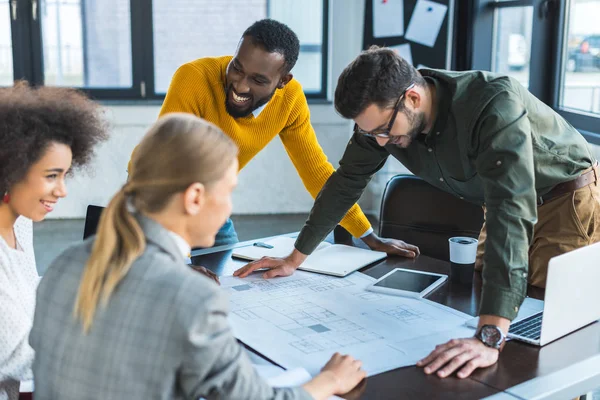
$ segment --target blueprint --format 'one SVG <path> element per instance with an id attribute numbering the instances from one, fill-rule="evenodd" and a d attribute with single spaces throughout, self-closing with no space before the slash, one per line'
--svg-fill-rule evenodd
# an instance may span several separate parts
<path id="1" fill-rule="evenodd" d="M 363 368 L 371 375 L 414 364 L 429 353 L 435 346 L 452 338 L 472 336 L 474 330 L 464 325 L 471 316 L 429 301 L 374 293 L 363 290 L 375 279 L 357 272 L 343 278 L 339 278 L 300 271 L 296 271 L 293 276 L 264 280 L 259 273 L 244 279 L 233 277 L 221 277 L 221 286 L 230 293 L 230 322 L 236 337 L 253 349 L 286 368 L 304 367 L 311 375 L 317 374 L 334 352 L 349 354 L 363 361 Z"/>

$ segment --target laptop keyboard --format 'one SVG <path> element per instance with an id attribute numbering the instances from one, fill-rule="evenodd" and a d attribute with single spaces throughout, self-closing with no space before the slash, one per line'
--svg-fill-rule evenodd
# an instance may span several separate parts
<path id="1" fill-rule="evenodd" d="M 543 312 L 538 313 L 533 315 L 510 325 L 509 334 L 517 335 L 528 338 L 534 340 L 539 340 L 541 335 L 542 320 Z"/>

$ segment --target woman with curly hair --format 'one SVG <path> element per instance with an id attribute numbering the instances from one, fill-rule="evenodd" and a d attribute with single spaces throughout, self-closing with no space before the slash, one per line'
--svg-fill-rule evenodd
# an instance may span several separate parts
<path id="1" fill-rule="evenodd" d="M 18 398 L 20 381 L 33 380 L 32 367 L 34 352 L 27 340 L 33 323 L 36 289 L 39 280 L 33 250 L 32 221 L 41 221 L 53 210 L 58 200 L 66 196 L 65 178 L 73 168 L 83 167 L 92 159 L 94 146 L 107 138 L 105 122 L 100 113 L 99 106 L 74 89 L 44 87 L 37 89 L 30 88 L 24 81 L 10 88 L 0 88 L 0 400 Z"/>

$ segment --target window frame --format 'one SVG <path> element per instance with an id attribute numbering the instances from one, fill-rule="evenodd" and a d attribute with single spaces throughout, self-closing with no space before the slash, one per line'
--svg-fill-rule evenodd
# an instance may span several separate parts
<path id="1" fill-rule="evenodd" d="M 562 80 L 562 72 L 565 67 L 564 59 L 568 50 L 565 44 L 568 40 L 568 26 L 569 10 L 572 0 L 559 2 L 557 11 L 556 32 L 555 39 L 558 47 L 561 51 L 557 52 L 557 59 L 553 60 L 556 66 L 553 81 L 552 105 L 555 110 L 581 132 L 589 142 L 596 145 L 600 145 L 600 115 L 596 115 L 583 111 L 560 107 L 560 102 L 564 88 Z"/>
<path id="2" fill-rule="evenodd" d="M 560 103 L 561 94 L 563 89 L 562 80 L 565 53 L 567 49 L 563 46 L 568 37 L 567 26 L 568 11 L 572 0 L 565 1 L 547 0 L 473 0 L 473 30 L 471 50 L 471 64 L 470 69 L 485 70 L 491 70 L 493 53 L 495 44 L 495 14 L 496 10 L 507 7 L 516 7 L 533 6 L 532 37 L 535 46 L 531 46 L 530 63 L 529 91 L 553 109 L 581 132 L 584 137 L 591 143 L 600 145 L 600 115 L 573 110 L 566 108 L 561 108 Z M 535 70 L 535 74 L 530 73 Z"/>
<path id="3" fill-rule="evenodd" d="M 154 39 L 153 32 L 152 0 L 130 0 L 131 50 L 132 86 L 128 88 L 97 88 L 75 87 L 94 99 L 118 103 L 122 101 L 132 101 L 152 104 L 164 100 L 165 94 L 155 93 Z M 15 80 L 26 80 L 36 86 L 44 85 L 43 46 L 43 41 L 41 22 L 39 16 L 39 3 L 43 0 L 9 0 L 9 9 L 12 1 L 17 1 L 17 20 L 12 19 L 12 8 L 10 13 L 11 21 L 12 46 L 13 58 L 13 75 Z M 307 99 L 319 102 L 328 100 L 329 52 L 330 42 L 329 37 L 329 0 L 322 0 L 323 10 L 323 21 L 322 42 L 321 46 L 310 45 L 300 45 L 300 51 L 322 52 L 321 69 L 321 89 L 317 92 L 305 92 Z M 85 13 L 85 2 L 81 2 L 82 15 Z M 34 2 L 38 10 L 37 15 L 33 15 Z M 83 28 L 83 37 L 85 38 L 87 28 Z M 268 3 L 273 0 L 267 0 L 266 8 L 268 13 Z"/>

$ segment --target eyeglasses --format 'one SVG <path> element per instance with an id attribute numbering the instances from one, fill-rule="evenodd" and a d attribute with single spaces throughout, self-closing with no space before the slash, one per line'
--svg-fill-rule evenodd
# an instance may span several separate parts
<path id="1" fill-rule="evenodd" d="M 390 133 L 400 108 L 401 102 L 407 91 L 411 89 L 415 86 L 415 83 L 412 83 L 402 92 L 397 101 L 394 107 L 394 111 L 387 127 L 386 128 L 378 129 L 370 132 L 366 131 L 361 128 L 355 123 L 354 127 L 354 131 L 362 135 L 370 137 L 388 138 L 390 137 Z"/>

